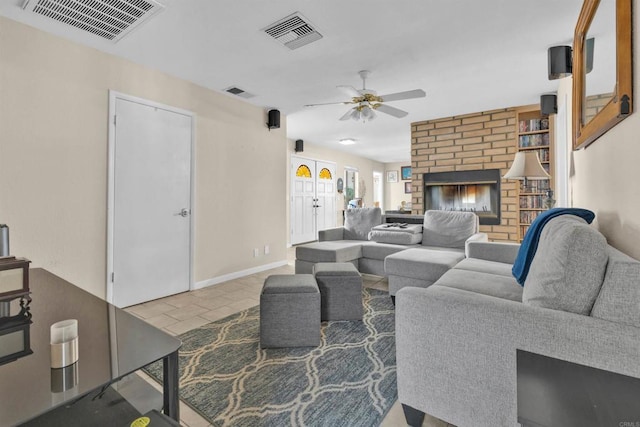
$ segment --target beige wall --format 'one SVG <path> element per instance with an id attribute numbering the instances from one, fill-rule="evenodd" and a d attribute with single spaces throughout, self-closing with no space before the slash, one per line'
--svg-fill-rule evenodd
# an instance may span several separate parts
<path id="1" fill-rule="evenodd" d="M 570 182 L 571 206 L 592 209 L 596 214 L 597 226 L 606 237 L 611 245 L 640 260 L 640 192 L 638 188 L 640 180 L 640 169 L 637 164 L 640 157 L 640 144 L 637 139 L 640 132 L 640 87 L 640 63 L 636 52 L 633 59 L 634 77 L 634 113 L 605 134 L 585 149 L 573 153 Z M 639 10 L 633 9 L 634 45 L 640 47 L 639 16 Z M 565 94 L 571 95 L 570 81 L 560 83 L 558 98 L 562 100 Z"/>
<path id="2" fill-rule="evenodd" d="M 205 281 L 236 272 L 286 260 L 286 238 L 285 203 L 273 203 L 282 200 L 287 171 L 286 120 L 283 116 L 281 130 L 267 131 L 263 109 L 125 60 L 62 39 L 0 17 L 0 222 L 10 225 L 12 254 L 30 258 L 35 266 L 43 267 L 101 297 L 105 297 L 106 251 L 108 93 L 109 89 L 195 112 L 196 118 L 195 237 L 195 281 Z M 262 248 L 266 243 L 271 247 L 271 254 L 253 258 L 253 248 Z"/>
<path id="3" fill-rule="evenodd" d="M 384 173 L 384 164 L 365 158 L 349 154 L 339 150 L 335 150 L 304 141 L 304 151 L 296 154 L 294 150 L 295 142 L 292 140 L 288 140 L 287 145 L 287 183 L 285 197 L 287 213 L 287 224 L 290 224 L 289 220 L 290 216 L 290 203 L 288 202 L 290 193 L 290 159 L 292 155 L 317 160 L 332 162 L 336 163 L 336 175 L 344 180 L 345 174 L 345 167 L 350 167 L 358 169 L 360 179 L 363 179 L 366 187 L 366 191 L 364 199 L 365 205 L 369 207 L 373 206 L 373 171 Z M 342 215 L 342 210 L 345 203 L 343 194 L 336 194 L 336 225 L 339 226 L 343 224 Z"/>
<path id="4" fill-rule="evenodd" d="M 411 203 L 412 198 L 411 194 L 405 194 L 404 184 L 408 181 L 403 181 L 401 177 L 401 167 L 410 165 L 409 161 L 405 162 L 395 163 L 385 163 L 385 173 L 383 178 L 385 187 L 384 210 L 398 210 L 401 203 L 403 201 L 407 202 L 407 205 Z M 398 182 L 394 183 L 388 183 L 386 180 L 386 171 L 396 171 L 398 174 Z"/>

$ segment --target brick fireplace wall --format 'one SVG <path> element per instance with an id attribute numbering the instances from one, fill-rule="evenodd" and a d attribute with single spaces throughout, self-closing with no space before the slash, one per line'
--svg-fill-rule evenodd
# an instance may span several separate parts
<path id="1" fill-rule="evenodd" d="M 412 123 L 411 128 L 412 204 L 413 214 L 423 214 L 423 177 L 423 173 L 493 169 L 500 169 L 500 176 L 504 175 L 510 167 L 516 152 L 516 137 L 515 133 L 516 113 L 514 109 L 501 109 Z M 501 180 L 501 225 L 483 225 L 479 228 L 488 234 L 491 241 L 518 241 L 517 218 L 517 189 L 515 181 Z"/>

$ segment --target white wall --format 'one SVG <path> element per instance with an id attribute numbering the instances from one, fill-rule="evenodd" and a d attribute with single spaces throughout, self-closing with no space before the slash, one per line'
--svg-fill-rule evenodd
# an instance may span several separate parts
<path id="1" fill-rule="evenodd" d="M 611 245 L 640 260 L 640 192 L 637 187 L 640 180 L 640 169 L 637 164 L 640 157 L 640 145 L 638 135 L 640 135 L 640 64 L 636 50 L 633 60 L 634 78 L 634 113 L 605 134 L 585 149 L 571 153 L 573 157 L 571 168 L 570 191 L 572 206 L 590 209 L 596 213 L 597 226 L 606 237 Z M 633 9 L 633 44 L 640 47 L 639 14 L 638 7 Z M 570 87 L 565 87 L 563 82 L 559 91 L 559 98 L 563 93 L 570 92 Z"/>
<path id="2" fill-rule="evenodd" d="M 265 111 L 247 103 L 119 58 L 50 35 L 0 16 L 0 223 L 7 223 L 11 230 L 11 253 L 31 259 L 34 267 L 43 267 L 100 297 L 105 297 L 106 268 L 107 135 L 108 89 L 192 111 L 196 114 L 195 241 L 195 281 L 205 281 L 241 271 L 286 260 L 286 203 L 281 203 L 287 180 L 286 117 L 281 118 L 282 128 L 268 132 Z M 271 247 L 271 254 L 253 258 L 253 248 L 262 248 L 266 243 Z"/>

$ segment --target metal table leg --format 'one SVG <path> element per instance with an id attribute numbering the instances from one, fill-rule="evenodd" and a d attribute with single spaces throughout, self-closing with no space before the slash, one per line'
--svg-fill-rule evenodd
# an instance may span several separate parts
<path id="1" fill-rule="evenodd" d="M 163 406 L 165 415 L 166 415 L 179 422 L 180 421 L 179 410 L 179 366 L 178 351 L 176 351 L 163 358 Z"/>

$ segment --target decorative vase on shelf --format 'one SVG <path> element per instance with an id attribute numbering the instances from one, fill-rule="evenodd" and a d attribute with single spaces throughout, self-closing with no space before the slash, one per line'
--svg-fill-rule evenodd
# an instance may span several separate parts
<path id="1" fill-rule="evenodd" d="M 546 209 L 550 209 L 554 207 L 556 201 L 553 197 L 554 193 L 553 190 L 547 190 L 546 192 L 546 196 L 543 201 L 544 206 Z"/>

